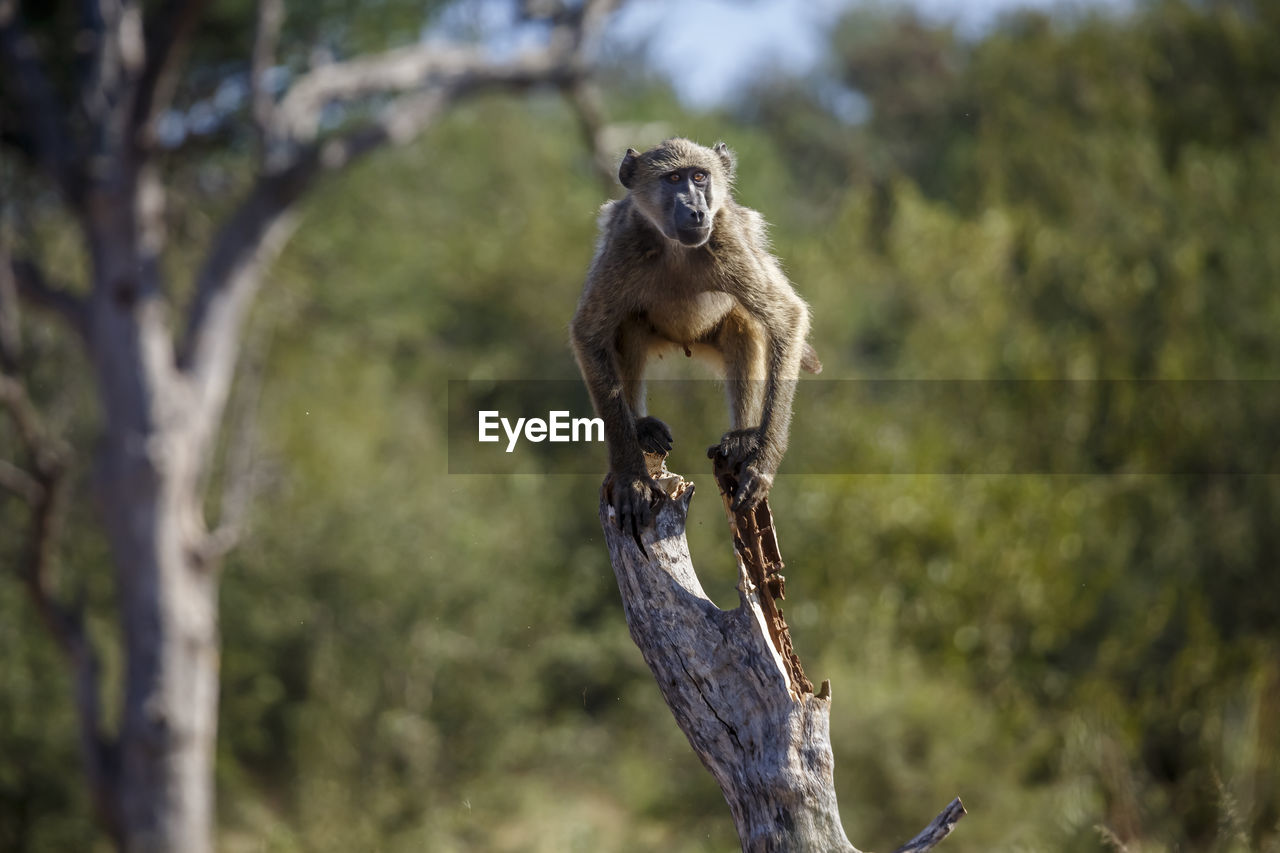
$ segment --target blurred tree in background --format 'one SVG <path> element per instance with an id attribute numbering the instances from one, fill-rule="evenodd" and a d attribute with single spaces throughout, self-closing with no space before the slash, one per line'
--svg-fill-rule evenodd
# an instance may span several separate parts
<path id="1" fill-rule="evenodd" d="M 571 98 L 595 141 L 587 78 L 597 28 L 615 4 L 588 0 L 576 6 L 510 6 L 501 30 L 511 39 L 542 30 L 535 46 L 495 57 L 489 38 L 449 43 L 437 37 L 339 59 L 345 48 L 359 50 L 365 31 L 337 18 L 337 32 L 312 42 L 310 60 L 300 69 L 282 0 L 259 0 L 248 39 L 233 26 L 223 35 L 244 52 L 234 61 L 199 55 L 190 77 L 220 76 L 212 97 L 192 103 L 181 85 L 207 3 L 197 0 L 156 3 L 89 2 L 74 10 L 43 6 L 28 17 L 17 0 L 0 2 L 0 61 L 6 73 L 0 96 L 0 139 L 33 192 L 15 212 L 23 219 L 16 242 L 0 244 L 0 393 L 17 465 L 5 459 L 0 486 L 24 505 L 27 531 L 11 562 L 35 614 L 63 654 L 73 688 L 83 774 L 100 828 L 118 849 L 141 853 L 202 853 L 215 847 L 214 775 L 220 686 L 219 582 L 222 559 L 241 537 L 251 493 L 252 444 L 244 431 L 221 432 L 241 351 L 244 325 L 267 272 L 297 225 L 298 204 L 322 176 L 339 172 L 377 149 L 412 141 L 444 112 L 478 94 L 550 88 Z M 120 642 L 105 644 L 122 672 L 120 688 L 103 691 L 101 645 L 85 605 L 87 582 L 71 594 L 59 558 L 70 467 L 92 455 L 94 472 L 89 481 L 109 555 Z M 83 349 L 101 414 L 89 448 L 69 445 L 44 425 L 39 391 L 28 391 L 28 380 L 48 366 L 24 345 L 23 306 L 47 309 Z M 243 175 L 206 239 L 183 241 L 187 209 L 172 217 L 166 200 L 184 181 L 164 170 L 174 159 L 207 172 L 235 164 Z M 46 213 L 70 250 L 50 257 L 25 219 Z M 226 126 L 228 136 L 215 150 L 181 150 L 186 137 L 211 137 Z M 193 275 L 173 274 L 173 261 L 189 261 Z M 170 228 L 178 232 L 180 248 L 169 251 Z M 398 15 L 381 20 L 395 32 Z M 217 469 L 219 489 L 208 489 Z"/>
<path id="2" fill-rule="evenodd" d="M 612 68 L 607 114 L 634 127 L 617 151 L 675 133 L 731 143 L 740 156 L 739 198 L 766 213 L 788 272 L 815 309 L 813 339 L 835 384 L 806 383 L 799 394 L 791 460 L 830 433 L 848 441 L 828 476 L 781 476 L 773 500 L 789 568 L 788 620 L 809 673 L 832 680 L 836 779 L 849 833 L 880 847 L 916 829 L 915 803 L 963 795 L 972 815 L 945 844 L 955 849 L 1280 851 L 1280 458 L 1277 453 L 1280 303 L 1280 12 L 1271 2 L 1168 2 L 1120 16 L 1015 14 L 976 39 L 887 9 L 853 9 L 833 32 L 826 66 L 811 78 L 760 80 L 742 104 L 717 114 L 691 114 L 640 68 Z M 259 489 L 245 543 L 227 559 L 221 601 L 223 648 L 218 777 L 222 850 L 730 850 L 737 846 L 720 794 L 677 731 L 627 634 L 595 517 L 597 477 L 448 475 L 446 381 L 574 378 L 565 331 L 592 248 L 600 190 L 574 114 L 558 97 L 493 97 L 466 103 L 412 145 L 365 160 L 311 197 L 251 321 L 244 397 L 255 400 Z M 0 848 L 18 850 L 95 849 L 91 807 L 79 777 L 71 696 L 19 583 L 0 582 Z M 37 315 L 25 318 L 33 394 L 68 441 L 90 440 L 96 428 L 80 354 Z M 732 602 L 731 550 L 699 448 L 715 440 L 718 414 L 677 427 L 673 468 L 704 484 L 688 524 L 695 560 L 713 598 Z M 222 153 L 197 167 L 174 157 L 175 269 L 248 175 L 233 143 L 214 136 L 200 143 Z M 43 253 L 66 252 L 67 228 L 7 169 L 5 197 Z M 63 561 L 99 566 L 106 551 L 81 488 L 70 497 Z M 9 566 L 24 545 L 21 506 L 0 501 L 0 561 Z M 107 637 L 112 588 L 101 574 L 85 573 L 92 629 Z M 323 42 L 327 21 L 368 20 L 336 5 L 306 17 L 305 42 Z M 248 11 L 219 5 L 232 32 Z M 118 684 L 121 662 L 105 659 L 106 681 Z M 664 376 L 697 376 L 680 360 Z"/>

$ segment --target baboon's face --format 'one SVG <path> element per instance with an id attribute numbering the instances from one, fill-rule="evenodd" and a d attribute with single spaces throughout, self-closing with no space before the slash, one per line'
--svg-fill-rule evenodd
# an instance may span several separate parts
<path id="1" fill-rule="evenodd" d="M 681 139 L 671 140 L 641 155 L 630 149 L 620 168 L 619 177 L 624 186 L 629 189 L 640 211 L 667 238 L 684 246 L 694 248 L 705 245 L 711 237 L 715 216 L 727 192 L 732 156 L 722 145 L 712 150 Z"/>
<path id="2" fill-rule="evenodd" d="M 715 196 L 711 172 L 702 166 L 690 166 L 665 173 L 657 180 L 660 190 L 659 205 L 663 215 L 661 230 L 669 239 L 673 239 L 688 247 L 697 247 L 707 243 L 712 231 L 712 222 L 716 209 L 712 204 Z"/>

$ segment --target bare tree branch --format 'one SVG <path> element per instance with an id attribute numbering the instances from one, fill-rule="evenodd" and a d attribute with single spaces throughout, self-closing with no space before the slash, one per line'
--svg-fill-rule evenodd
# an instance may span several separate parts
<path id="1" fill-rule="evenodd" d="M 615 153 L 607 142 L 607 126 L 599 90 L 587 74 L 576 76 L 564 87 L 565 95 L 577 118 L 583 138 L 592 156 L 592 165 L 606 192 L 611 192 L 616 184 L 616 164 Z M 621 0 L 588 0 L 580 6 L 568 9 L 562 8 L 561 26 L 568 26 L 571 35 L 568 50 L 576 67 L 587 68 L 600 48 L 599 42 L 606 21 L 621 5 Z M 529 2 L 526 7 L 536 6 L 536 2 Z"/>
<path id="2" fill-rule="evenodd" d="M 588 0 L 578 7 L 540 15 L 553 23 L 546 47 L 504 63 L 495 61 L 481 48 L 420 43 L 379 54 L 322 66 L 301 77 L 278 104 L 271 125 L 273 137 L 302 145 L 315 138 L 325 106 L 373 95 L 446 87 L 457 95 L 473 89 L 502 85 L 512 87 L 547 84 L 570 88 L 584 76 L 587 53 L 592 50 L 605 19 L 620 5 L 618 0 Z"/>
<path id="3" fill-rule="evenodd" d="M 45 432 L 35 406 L 21 381 L 7 371 L 0 374 L 0 406 L 6 411 L 14 426 L 21 445 L 29 459 L 31 471 L 27 472 L 10 464 L 11 471 L 22 474 L 8 478 L 21 486 L 14 492 L 25 498 L 33 514 L 32 534 L 29 538 L 26 558 L 20 572 L 31 588 L 37 605 L 55 637 L 61 642 L 66 641 L 67 617 L 48 597 L 46 583 L 60 521 L 59 513 L 66 454 L 65 448 Z"/>
<path id="4" fill-rule="evenodd" d="M 608 17 L 621 7 L 623 0 L 586 0 L 578 10 L 580 17 L 575 32 L 574 50 L 582 62 L 590 61 L 592 55 L 598 48 L 598 41 Z"/>
<path id="5" fill-rule="evenodd" d="M 75 32 L 79 93 L 81 104 L 91 124 L 100 121 L 106 114 L 109 101 L 101 80 L 106 70 L 103 65 L 105 48 L 106 16 L 101 0 L 81 0 L 80 5 L 81 12 L 79 29 Z"/>
<path id="6" fill-rule="evenodd" d="M 131 127 L 138 144 L 150 145 L 154 118 L 169 107 L 176 89 L 178 74 L 188 52 L 191 39 L 198 24 L 211 0 L 166 0 L 146 24 L 145 61 L 137 86 L 133 104 Z"/>
<path id="7" fill-rule="evenodd" d="M 147 46 L 145 40 L 143 13 L 139 0 L 116 0 L 110 3 L 99 0 L 82 0 L 82 29 L 76 36 L 92 48 L 80 76 L 80 99 L 88 117 L 89 141 L 88 180 L 92 185 L 110 173 L 111 166 L 131 142 L 134 128 L 128 119 L 134 103 L 135 85 L 145 68 Z"/>
<path id="8" fill-rule="evenodd" d="M 33 306 L 50 311 L 64 320 L 83 341 L 88 334 L 88 314 L 84 300 L 62 287 L 50 284 L 40 269 L 32 261 L 21 259 L 12 260 L 10 269 L 14 279 L 18 296 Z"/>
<path id="9" fill-rule="evenodd" d="M 324 108 L 331 103 L 347 101 L 375 94 L 397 93 L 436 87 L 460 90 L 489 85 L 526 85 L 560 83 L 568 80 L 573 74 L 568 55 L 559 50 L 547 50 L 529 54 L 510 63 L 495 63 L 478 48 L 418 44 L 377 55 L 319 67 L 301 78 L 279 104 L 273 124 L 273 134 L 296 144 L 309 142 L 315 138 Z"/>
<path id="10" fill-rule="evenodd" d="M 234 370 L 240 330 L 263 273 L 292 230 L 292 207 L 322 173 L 340 170 L 366 154 L 388 144 L 403 144 L 417 137 L 446 106 L 462 98 L 492 90 L 519 91 L 544 84 L 569 90 L 583 75 L 573 51 L 582 41 L 559 27 L 547 48 L 497 63 L 479 49 L 420 44 L 318 68 L 299 80 L 279 103 L 268 110 L 263 102 L 255 105 L 255 113 L 267 123 L 267 159 L 253 189 L 220 230 L 198 274 L 184 338 L 179 350 L 179 366 L 193 377 L 203 421 L 215 424 L 225 402 Z M 401 93 L 372 120 L 324 140 L 316 141 L 321 115 L 327 104 L 371 95 Z M 274 21 L 269 10 L 260 10 L 260 61 L 265 62 Z M 575 20 L 579 27 L 597 3 L 589 3 Z M 205 436 L 206 454 L 212 436 Z"/>
<path id="11" fill-rule="evenodd" d="M 607 147 L 603 109 L 598 88 L 588 80 L 582 79 L 568 87 L 566 94 L 577 118 L 582 137 L 591 155 L 593 169 L 607 193 L 612 193 L 617 183 L 617 165 L 614 152 Z"/>
<path id="12" fill-rule="evenodd" d="M 44 429 L 35 406 L 16 373 L 20 353 L 18 293 L 56 307 L 82 334 L 85 326 L 83 305 L 64 291 L 49 287 L 33 263 L 11 263 L 6 249 L 0 248 L 0 404 L 12 421 L 31 470 L 0 459 L 0 486 L 28 505 L 32 517 L 24 555 L 17 569 L 41 620 L 72 666 L 82 755 L 96 805 L 105 826 L 114 834 L 118 826 L 112 801 L 111 758 L 113 748 L 101 731 L 99 663 L 87 631 L 82 606 L 68 607 L 59 603 L 48 586 L 61 532 L 67 476 L 68 449 Z"/>
<path id="13" fill-rule="evenodd" d="M 252 103 L 252 113 L 261 151 L 265 157 L 268 134 L 275 107 L 274 97 L 267 87 L 265 79 L 267 72 L 275 65 L 279 34 L 285 19 L 285 8 L 283 0 L 258 0 L 256 30 L 251 62 L 250 82 Z"/>
<path id="14" fill-rule="evenodd" d="M 198 457 L 206 462 L 234 372 L 241 329 L 265 270 L 292 233 L 295 219 L 291 214 L 292 207 L 320 168 L 320 154 L 317 148 L 286 172 L 260 176 L 250 193 L 217 234 L 196 279 L 196 290 L 189 312 L 185 336 L 178 351 L 178 366 L 191 377 L 196 397 L 195 422 L 205 430 L 199 441 Z"/>
<path id="15" fill-rule="evenodd" d="M 0 458 L 0 488 L 10 492 L 30 505 L 35 505 L 44 499 L 45 491 L 39 480 L 17 466 Z"/>
<path id="16" fill-rule="evenodd" d="M 931 849 L 947 837 L 954 828 L 956 823 L 967 813 L 960 799 L 956 798 L 927 826 L 916 836 L 895 851 L 895 853 L 922 853 Z"/>
<path id="17" fill-rule="evenodd" d="M 21 119 L 31 139 L 30 145 L 26 146 L 49 178 L 54 181 L 73 208 L 78 208 L 82 199 L 83 182 L 76 166 L 74 148 L 61 119 L 64 111 L 48 79 L 34 39 L 27 33 L 20 16 L 17 0 L 0 0 L 0 64 L 15 83 L 9 90 L 17 101 Z"/>
<path id="18" fill-rule="evenodd" d="M 17 568 L 38 616 L 72 666 L 82 754 L 96 804 L 105 826 L 115 835 L 116 820 L 112 794 L 113 745 L 103 732 L 100 693 L 100 665 L 86 627 L 83 605 L 67 606 L 57 600 L 49 584 L 61 532 L 67 481 L 66 449 L 45 431 L 26 389 L 15 377 L 0 372 L 0 403 L 13 421 L 32 468 L 30 474 L 9 463 L 0 463 L 0 485 L 24 500 L 30 509 L 31 521 L 24 556 Z"/>
<path id="19" fill-rule="evenodd" d="M 6 372 L 13 372 L 17 370 L 18 354 L 21 346 L 20 327 L 20 312 L 16 282 L 6 245 L 0 244 L 0 368 Z"/>
<path id="20" fill-rule="evenodd" d="M 230 404 L 221 498 L 218 504 L 218 524 L 206 537 L 201 556 L 207 565 L 223 557 L 239 543 L 245 531 L 258 484 L 257 455 L 258 447 L 256 423 L 266 374 L 265 365 L 270 343 L 270 333 L 261 329 L 245 343 L 235 396 Z"/>
<path id="21" fill-rule="evenodd" d="M 266 270 L 291 235 L 295 222 L 293 206 L 321 173 L 343 169 L 358 158 L 394 140 L 413 135 L 433 119 L 445 101 L 440 93 L 428 93 L 405 100 L 398 110 L 389 110 L 382 122 L 348 132 L 333 139 L 307 146 L 287 170 L 260 175 L 252 190 L 218 232 L 196 279 L 195 294 L 190 307 L 186 331 L 178 352 L 178 364 L 192 379 L 198 410 L 197 422 L 215 428 L 231 385 L 238 355 L 240 331 Z M 201 437 L 201 457 L 207 461 L 214 433 L 209 432 Z"/>
<path id="22" fill-rule="evenodd" d="M 549 23 L 566 35 L 573 51 L 579 53 L 584 58 L 595 46 L 594 42 L 603 28 L 604 20 L 622 5 L 622 0 L 586 0 L 580 4 L 572 5 L 562 0 L 522 0 L 519 4 L 519 18 L 529 21 L 541 21 Z"/>
<path id="23" fill-rule="evenodd" d="M 37 479 L 43 488 L 43 478 L 50 476 L 60 467 L 59 454 L 52 445 L 46 443 L 38 415 L 21 382 L 7 372 L 0 374 L 0 402 L 13 422 L 23 447 L 30 453 L 37 472 Z"/>

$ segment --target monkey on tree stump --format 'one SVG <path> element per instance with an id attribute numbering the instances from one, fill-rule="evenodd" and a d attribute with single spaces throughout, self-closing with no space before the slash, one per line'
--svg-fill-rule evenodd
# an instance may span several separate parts
<path id="1" fill-rule="evenodd" d="M 817 374 L 822 368 L 806 339 L 810 323 L 808 306 L 796 293 L 769 248 L 762 215 L 735 202 L 730 191 L 737 161 L 723 142 L 710 149 L 676 137 L 641 154 L 630 148 L 620 164 L 619 179 L 629 194 L 604 205 L 599 216 L 600 237 L 570 332 L 575 354 L 598 416 L 604 421 L 612 479 L 611 500 L 619 527 L 639 538 L 639 529 L 652 521 L 654 504 L 666 496 L 646 471 L 643 452 L 666 453 L 674 440 L 666 423 L 645 414 L 643 375 L 647 357 L 668 348 L 707 358 L 722 368 L 726 382 L 731 428 L 707 455 L 723 457 L 733 465 L 738 486 L 730 504 L 735 512 L 750 510 L 767 494 L 786 448 L 793 394 L 801 368 Z"/>

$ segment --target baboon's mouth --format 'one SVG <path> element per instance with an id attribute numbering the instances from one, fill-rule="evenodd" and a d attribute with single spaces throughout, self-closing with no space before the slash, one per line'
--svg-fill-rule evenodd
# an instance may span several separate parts
<path id="1" fill-rule="evenodd" d="M 677 236 L 681 244 L 690 247 L 697 247 L 702 245 L 709 239 L 712 229 L 709 227 L 697 227 L 699 228 L 677 229 Z"/>

